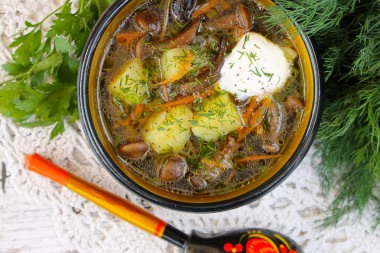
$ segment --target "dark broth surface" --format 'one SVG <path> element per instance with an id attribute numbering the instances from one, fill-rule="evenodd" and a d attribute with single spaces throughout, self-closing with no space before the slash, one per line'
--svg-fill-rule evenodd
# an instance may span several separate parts
<path id="1" fill-rule="evenodd" d="M 263 14 L 262 8 L 254 1 L 226 0 L 227 6 L 220 3 L 197 18 L 191 16 L 205 5 L 205 1 L 172 1 L 171 4 L 164 37 L 162 31 L 165 9 L 159 1 L 150 1 L 142 5 L 127 17 L 116 33 L 115 39 L 111 40 L 100 76 L 101 88 L 101 104 L 114 147 L 121 160 L 148 182 L 169 191 L 187 195 L 209 195 L 231 191 L 251 182 L 268 170 L 277 159 L 274 155 L 280 155 L 285 150 L 297 129 L 302 116 L 304 100 L 304 84 L 302 70 L 297 56 L 292 60 L 290 74 L 282 88 L 263 96 L 255 96 L 240 100 L 217 87 L 220 74 L 212 72 L 223 40 L 225 47 L 223 58 L 229 55 L 241 37 L 248 31 L 259 33 L 278 46 L 290 48 L 296 52 L 290 38 L 278 32 L 277 28 L 268 29 L 260 18 Z M 191 130 L 184 146 L 175 152 L 169 150 L 157 152 L 150 141 L 145 138 L 150 130 L 147 126 L 155 115 L 171 110 L 177 106 L 161 106 L 191 97 L 195 98 L 193 103 L 182 103 L 195 115 L 203 111 L 206 102 L 224 94 L 228 95 L 241 120 L 241 127 L 220 135 L 216 140 L 207 141 L 196 135 Z M 174 78 L 166 85 L 155 85 L 166 80 L 162 68 L 163 55 L 172 48 L 154 48 L 149 53 L 144 55 L 144 47 L 162 44 L 174 38 L 199 18 L 201 21 L 191 42 L 173 48 L 190 48 L 192 54 L 191 71 L 182 74 L 179 79 Z M 121 79 L 115 82 L 123 68 L 137 58 L 142 65 L 144 78 L 136 83 L 137 86 L 144 86 L 147 92 L 140 99 L 130 95 L 131 90 L 119 89 L 112 89 L 112 83 L 120 84 L 129 80 Z M 242 5 L 248 10 L 252 20 L 249 30 L 245 30 L 236 23 L 233 28 L 224 30 L 213 29 L 211 20 L 232 12 Z M 160 32 L 140 28 L 137 16 L 144 12 L 157 15 L 157 19 L 153 21 L 145 17 L 148 23 L 159 24 Z M 248 132 L 250 118 L 244 122 L 247 114 L 253 119 L 255 111 L 264 108 L 259 124 Z M 163 168 L 172 162 L 182 168 L 169 170 L 169 178 L 164 176 Z M 176 15 L 177 6 L 189 9 L 188 14 Z M 208 83 L 201 85 L 202 72 L 208 74 Z M 268 156 L 268 158 L 242 161 L 245 157 Z M 182 87 L 198 87 L 192 92 L 181 92 Z M 257 104 L 250 115 L 247 110 L 254 101 Z M 136 53 L 136 48 L 139 43 L 143 53 Z M 184 53 L 182 63 L 186 63 L 188 53 Z M 129 150 L 131 142 L 140 144 Z M 193 63 L 195 57 L 200 59 L 201 63 Z M 129 97 L 125 98 L 121 92 L 128 93 Z M 128 37 L 122 37 L 116 34 L 123 34 Z M 265 101 L 271 101 L 264 107 Z"/>

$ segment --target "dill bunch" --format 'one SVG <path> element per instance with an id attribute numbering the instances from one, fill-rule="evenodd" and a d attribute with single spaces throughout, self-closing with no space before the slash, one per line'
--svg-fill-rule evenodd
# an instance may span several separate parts
<path id="1" fill-rule="evenodd" d="M 277 0 L 287 11 L 286 16 L 280 6 L 270 7 L 268 24 L 272 26 L 286 20 L 288 15 L 293 21 L 297 21 L 305 32 L 315 40 L 324 64 L 325 82 L 325 97 L 324 110 L 317 138 L 318 148 L 316 154 L 321 157 L 321 162 L 317 168 L 323 189 L 327 193 L 334 187 L 338 188 L 338 194 L 327 210 L 327 217 L 319 224 L 323 227 L 336 225 L 345 217 L 352 215 L 359 219 L 365 209 L 374 213 L 373 227 L 378 227 L 380 220 L 380 113 L 380 0 L 310 0 L 306 1 L 298 0 L 289 1 L 285 0 Z"/>

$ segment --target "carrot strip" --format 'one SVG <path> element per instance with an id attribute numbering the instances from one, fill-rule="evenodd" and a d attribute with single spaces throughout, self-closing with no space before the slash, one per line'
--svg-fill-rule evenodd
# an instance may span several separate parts
<path id="1" fill-rule="evenodd" d="M 278 155 L 256 155 L 243 158 L 235 160 L 235 162 L 244 162 L 248 161 L 255 160 L 270 159 L 279 157 L 283 156 L 280 154 L 276 154 Z"/>
<path id="2" fill-rule="evenodd" d="M 129 126 L 131 122 L 131 118 L 129 117 L 125 120 L 123 120 L 116 123 L 116 125 L 118 125 Z"/>
<path id="3" fill-rule="evenodd" d="M 190 104 L 194 102 L 195 100 L 195 98 L 192 94 L 191 96 L 185 97 L 181 99 L 168 103 L 155 105 L 151 106 L 154 108 L 155 107 L 173 107 L 186 104 Z"/>
<path id="4" fill-rule="evenodd" d="M 253 112 L 253 111 L 257 106 L 258 105 L 255 96 L 250 103 L 247 109 L 243 115 L 242 118 L 243 116 L 244 123 L 248 123 L 249 119 L 250 119 Z"/>
<path id="5" fill-rule="evenodd" d="M 212 95 L 214 92 L 214 88 L 211 88 L 207 89 L 203 91 L 204 93 L 198 95 L 203 98 L 204 96 L 208 95 Z"/>
<path id="6" fill-rule="evenodd" d="M 145 105 L 143 104 L 137 104 L 134 108 L 133 115 L 134 113 L 134 120 L 138 119 L 141 115 L 144 109 Z"/>
<path id="7" fill-rule="evenodd" d="M 116 123 L 118 125 L 122 125 L 127 126 L 131 125 L 131 123 L 135 121 L 140 117 L 144 110 L 145 106 L 144 104 L 138 104 L 134 106 L 131 113 L 127 119 Z"/>
<path id="8" fill-rule="evenodd" d="M 253 114 L 248 124 L 249 128 L 244 129 L 239 135 L 237 140 L 238 142 L 242 141 L 245 137 L 247 135 L 256 127 L 260 124 L 263 118 L 264 117 L 268 107 L 272 102 L 270 99 L 264 99 L 263 102 L 263 104 L 256 109 Z"/>
<path id="9" fill-rule="evenodd" d="M 260 123 L 256 128 L 255 133 L 256 131 L 256 135 L 263 135 L 264 133 L 264 128 L 262 123 Z"/>
<path id="10" fill-rule="evenodd" d="M 201 162 L 205 164 L 207 164 L 213 166 L 217 166 L 218 164 L 218 162 L 212 161 L 209 159 L 203 158 L 202 160 L 201 158 Z"/>
<path id="11" fill-rule="evenodd" d="M 254 97 L 250 103 L 248 107 L 245 112 L 244 112 L 242 116 L 243 122 L 245 125 L 240 127 L 240 128 L 236 131 L 240 133 L 244 131 L 248 126 L 248 122 L 251 117 L 252 114 L 254 109 L 256 108 L 258 104 L 257 105 L 256 97 Z"/>
<path id="12" fill-rule="evenodd" d="M 214 167 L 227 168 L 231 166 L 230 164 L 216 162 L 206 158 L 202 158 L 204 159 L 201 159 L 202 164 L 203 163 Z"/>
<path id="13" fill-rule="evenodd" d="M 153 108 L 166 108 L 173 107 L 186 104 L 190 104 L 194 102 L 196 99 L 195 95 L 190 95 L 192 96 L 185 97 L 181 99 L 171 102 L 168 103 L 155 105 L 151 106 Z M 213 89 L 207 89 L 209 90 L 205 90 L 203 94 L 199 94 L 198 96 L 202 98 L 206 96 L 206 95 L 210 95 L 213 93 Z"/>
<path id="14" fill-rule="evenodd" d="M 127 46 L 133 43 L 145 33 L 143 32 L 131 32 L 129 33 L 120 33 L 115 35 L 115 37 L 117 41 L 118 44 L 121 45 Z"/>
<path id="15" fill-rule="evenodd" d="M 186 55 L 186 57 L 184 60 L 184 62 L 180 70 L 179 69 L 179 73 L 175 74 L 172 78 L 159 82 L 154 85 L 158 86 L 163 86 L 173 82 L 180 79 L 187 74 L 190 69 L 191 63 L 193 56 L 194 55 L 190 52 L 189 51 Z"/>

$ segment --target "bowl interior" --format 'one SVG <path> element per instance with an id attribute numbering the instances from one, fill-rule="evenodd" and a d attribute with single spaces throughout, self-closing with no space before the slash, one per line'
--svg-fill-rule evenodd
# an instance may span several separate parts
<path id="1" fill-rule="evenodd" d="M 145 181 L 122 161 L 118 157 L 111 143 L 108 130 L 105 126 L 100 103 L 100 89 L 99 74 L 107 47 L 116 30 L 130 13 L 144 1 L 137 0 L 135 1 L 116 1 L 104 14 L 91 35 L 82 58 L 78 89 L 79 104 L 81 117 L 87 137 L 100 160 L 111 173 L 124 185 L 150 201 L 173 208 L 191 211 L 208 211 L 221 210 L 239 206 L 260 197 L 286 177 L 292 169 L 297 166 L 309 148 L 314 137 L 319 120 L 320 106 L 320 79 L 318 66 L 312 45 L 308 39 L 301 33 L 291 38 L 298 51 L 303 71 L 305 84 L 305 109 L 300 122 L 299 127 L 287 149 L 266 173 L 259 176 L 242 187 L 230 192 L 209 196 L 186 196 L 161 189 Z M 264 7 L 274 3 L 266 0 L 258 0 Z"/>

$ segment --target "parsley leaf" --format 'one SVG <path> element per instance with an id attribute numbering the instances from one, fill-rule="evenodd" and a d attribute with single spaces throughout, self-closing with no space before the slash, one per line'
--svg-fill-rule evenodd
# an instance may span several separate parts
<path id="1" fill-rule="evenodd" d="M 1 66 L 12 78 L 0 84 L 0 113 L 7 117 L 11 118 L 19 125 L 25 127 L 37 127 L 55 125 L 49 138 L 53 138 L 64 132 L 64 122 L 68 119 L 68 123 L 73 123 L 79 118 L 77 106 L 76 91 L 76 81 L 79 65 L 79 58 L 92 28 L 101 14 L 112 1 L 108 0 L 78 0 L 78 9 L 73 11 L 72 0 L 66 0 L 64 4 L 45 17 L 41 22 L 35 24 L 25 21 L 26 28 L 22 30 L 9 46 L 16 49 L 12 55 L 12 61 Z M 42 31 L 41 26 L 47 19 L 54 17 L 53 24 L 45 35 Z"/>

